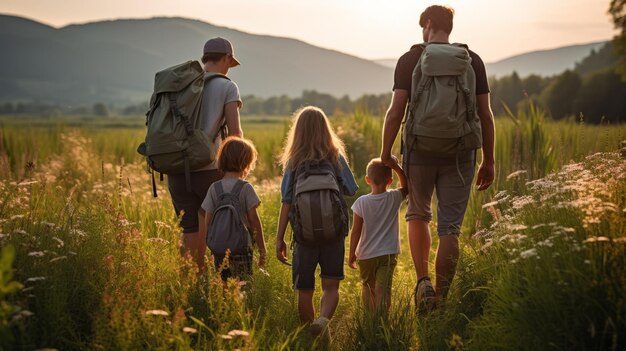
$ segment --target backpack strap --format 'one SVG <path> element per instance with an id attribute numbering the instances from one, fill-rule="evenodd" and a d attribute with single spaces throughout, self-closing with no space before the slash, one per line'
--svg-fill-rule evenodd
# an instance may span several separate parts
<path id="1" fill-rule="evenodd" d="M 243 187 L 249 182 L 244 181 L 239 179 L 233 187 L 230 193 L 236 197 L 238 200 Z"/>
<path id="2" fill-rule="evenodd" d="M 223 184 L 222 186 L 221 181 L 217 181 L 216 183 L 215 181 L 215 187 L 216 195 L 218 198 L 224 193 Z"/>
<path id="3" fill-rule="evenodd" d="M 177 104 L 177 93 L 168 93 L 169 100 L 172 113 L 175 117 L 179 118 L 183 121 L 187 135 L 189 136 L 193 135 L 193 128 L 189 119 L 183 114 L 180 111 Z"/>

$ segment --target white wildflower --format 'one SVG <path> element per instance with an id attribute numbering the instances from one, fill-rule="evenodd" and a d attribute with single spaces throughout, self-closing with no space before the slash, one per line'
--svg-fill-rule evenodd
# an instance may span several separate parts
<path id="1" fill-rule="evenodd" d="M 249 332 L 242 330 L 232 330 L 228 332 L 228 335 L 233 336 L 238 336 L 247 337 L 250 335 Z"/>
<path id="2" fill-rule="evenodd" d="M 195 328 L 189 327 L 185 327 L 181 330 L 184 332 L 190 334 L 194 334 L 198 332 L 199 331 Z"/>
<path id="3" fill-rule="evenodd" d="M 34 282 L 44 281 L 46 278 L 42 276 L 38 276 L 40 277 L 32 277 L 25 280 L 25 283 L 29 283 Z"/>
<path id="4" fill-rule="evenodd" d="M 520 255 L 521 258 L 528 258 L 537 255 L 537 251 L 536 248 L 532 248 L 521 252 Z"/>
<path id="5" fill-rule="evenodd" d="M 158 310 L 154 309 L 156 310 L 149 310 L 144 313 L 147 315 L 163 316 L 167 316 L 170 314 L 166 311 L 162 310 Z"/>
<path id="6" fill-rule="evenodd" d="M 482 208 L 486 208 L 496 206 L 498 203 L 498 201 L 493 201 L 483 205 Z"/>
<path id="7" fill-rule="evenodd" d="M 32 251 L 34 252 L 30 252 L 29 251 L 28 256 L 33 257 L 42 257 L 46 254 L 42 251 Z"/>
<path id="8" fill-rule="evenodd" d="M 67 256 L 59 256 L 54 258 L 49 261 L 51 263 L 58 261 L 67 259 Z"/>
<path id="9" fill-rule="evenodd" d="M 51 238 L 57 242 L 57 248 L 61 248 L 64 247 L 64 241 L 57 237 L 53 237 Z"/>
<path id="10" fill-rule="evenodd" d="M 528 196 L 523 196 L 514 198 L 512 202 L 512 207 L 515 209 L 520 209 L 530 204 L 536 203 L 532 196 Z"/>

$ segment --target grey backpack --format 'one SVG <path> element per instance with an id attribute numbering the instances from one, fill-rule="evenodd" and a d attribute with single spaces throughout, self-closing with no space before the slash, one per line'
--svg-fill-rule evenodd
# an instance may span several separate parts
<path id="1" fill-rule="evenodd" d="M 343 196 L 340 173 L 335 164 L 328 160 L 309 160 L 301 163 L 296 170 L 294 175 L 293 196 L 289 217 L 295 241 L 300 244 L 307 246 L 317 246 L 343 239 L 348 233 L 349 220 L 347 204 Z"/>
<path id="2" fill-rule="evenodd" d="M 479 149 L 482 144 L 482 137 L 480 121 L 476 110 L 475 76 L 467 46 L 463 44 L 420 44 L 423 51 L 413 72 L 412 81 L 412 94 L 409 106 L 406 113 L 403 140 L 404 158 L 408 160 L 410 152 L 415 150 L 442 157 L 453 157 L 462 151 Z"/>
<path id="3" fill-rule="evenodd" d="M 156 188 L 154 178 L 154 171 L 164 174 L 186 174 L 187 191 L 190 191 L 190 171 L 207 165 L 214 160 L 217 152 L 214 142 L 220 130 L 216 132 L 201 130 L 200 125 L 200 114 L 202 106 L 203 89 L 208 82 L 215 78 L 229 78 L 220 74 L 215 74 L 204 78 L 205 73 L 198 61 L 189 61 L 160 71 L 155 76 L 154 91 L 150 100 L 150 108 L 146 115 L 146 121 L 147 131 L 145 140 L 136 150 L 145 157 L 152 174 L 153 194 L 156 198 Z"/>
<path id="4" fill-rule="evenodd" d="M 244 223 L 242 216 L 246 214 L 241 205 L 239 198 L 241 191 L 248 182 L 238 180 L 229 193 L 224 192 L 221 180 L 215 183 L 215 187 L 217 198 L 217 202 L 208 230 L 206 241 L 208 247 L 214 255 L 225 255 L 228 250 L 231 255 L 238 255 L 251 253 L 252 247 L 252 239 L 250 234 Z"/>

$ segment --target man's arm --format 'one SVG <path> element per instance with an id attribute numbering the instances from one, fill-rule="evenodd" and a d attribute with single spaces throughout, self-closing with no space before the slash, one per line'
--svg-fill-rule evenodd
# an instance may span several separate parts
<path id="1" fill-rule="evenodd" d="M 227 103 L 224 107 L 224 116 L 227 128 L 228 128 L 228 136 L 234 136 L 243 137 L 243 134 L 240 123 L 240 117 L 239 110 L 241 105 L 241 101 L 234 101 Z"/>
<path id="2" fill-rule="evenodd" d="M 490 93 L 476 95 L 477 100 L 478 112 L 480 118 L 482 131 L 482 150 L 483 156 L 481 165 L 478 172 L 476 184 L 479 190 L 486 190 L 493 182 L 495 174 L 494 146 L 495 142 L 495 126 L 494 119 L 490 104 Z"/>
<path id="3" fill-rule="evenodd" d="M 391 167 L 396 173 L 399 179 L 400 185 L 400 189 L 403 197 L 406 197 L 408 194 L 408 187 L 406 175 L 404 171 L 401 167 L 398 160 L 395 156 L 392 156 L 392 160 L 394 161 L 394 165 Z"/>
<path id="4" fill-rule="evenodd" d="M 391 157 L 391 150 L 397 135 L 400 129 L 405 112 L 409 94 L 408 90 L 399 89 L 395 89 L 392 96 L 392 100 L 389 108 L 386 114 L 383 129 L 383 134 L 382 136 L 383 140 L 381 154 L 380 156 L 382 161 L 390 167 L 393 165 L 393 161 Z"/>

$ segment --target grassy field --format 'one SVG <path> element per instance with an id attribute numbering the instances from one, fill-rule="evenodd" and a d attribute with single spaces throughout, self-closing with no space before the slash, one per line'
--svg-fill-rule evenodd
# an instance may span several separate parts
<path id="1" fill-rule="evenodd" d="M 280 198 L 278 190 L 280 170 L 274 161 L 290 123 L 287 117 L 249 117 L 242 121 L 245 136 L 253 140 L 259 151 L 259 162 L 250 179 L 263 199 L 260 211 L 270 255 L 266 271 L 255 270 L 254 279 L 243 286 L 232 282 L 224 289 L 214 271 L 198 277 L 192 264 L 178 255 L 179 232 L 165 183 L 158 183 L 159 198 L 152 198 L 150 179 L 135 149 L 144 134 L 143 119 L 82 119 L 52 120 L 6 117 L 0 120 L 0 277 L 0 349 L 119 350 L 214 350 L 225 349 L 266 350 L 311 349 L 320 346 L 298 325 L 295 294 L 290 285 L 290 269 L 272 257 Z M 582 123 L 545 121 L 540 111 L 530 108 L 513 119 L 497 119 L 496 181 L 490 191 L 472 194 L 461 236 L 462 256 L 447 304 L 425 317 L 416 317 L 411 300 L 415 279 L 407 243 L 405 225 L 401 225 L 402 252 L 394 279 L 393 302 L 389 315 L 370 315 L 361 310 L 359 273 L 346 267 L 346 279 L 341 285 L 341 300 L 332 325 L 334 350 L 618 350 L 626 348 L 626 279 L 624 259 L 626 252 L 626 161 L 618 150 L 626 135 L 626 126 L 593 126 Z M 351 165 L 361 184 L 360 195 L 369 192 L 362 179 L 365 165 L 380 149 L 381 118 L 359 113 L 331 121 L 347 145 Z"/>

